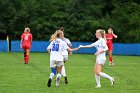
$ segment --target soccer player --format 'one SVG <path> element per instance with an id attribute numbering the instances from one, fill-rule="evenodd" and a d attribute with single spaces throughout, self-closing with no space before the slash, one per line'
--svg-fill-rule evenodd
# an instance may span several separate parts
<path id="1" fill-rule="evenodd" d="M 112 54 L 113 48 L 113 39 L 118 37 L 118 36 L 114 34 L 112 28 L 109 28 L 108 30 L 108 34 L 106 34 L 106 37 L 108 49 L 109 61 L 109 65 L 114 65 Z"/>
<path id="2" fill-rule="evenodd" d="M 72 47 L 72 45 L 69 39 L 64 37 L 64 28 L 62 27 L 59 29 L 62 31 L 61 40 L 65 42 L 71 49 Z M 66 75 L 65 66 L 62 67 L 62 72 L 61 73 L 65 80 L 65 84 L 68 84 L 68 80 Z M 68 59 L 68 50 L 64 50 L 62 53 L 64 60 L 64 64 Z M 72 52 L 70 52 L 70 55 L 72 55 Z"/>
<path id="3" fill-rule="evenodd" d="M 30 52 L 30 49 L 32 45 L 32 34 L 30 32 L 30 27 L 29 29 L 28 27 L 24 29 L 24 33 L 21 35 L 21 39 L 20 46 L 24 51 L 24 60 L 25 64 L 28 64 Z"/>
<path id="4" fill-rule="evenodd" d="M 68 49 L 66 50 L 73 52 L 71 51 L 78 50 L 78 48 L 73 49 L 69 48 L 67 44 L 59 38 L 62 36 L 62 32 L 63 31 L 59 30 L 55 32 L 56 33 L 52 35 L 54 36 L 52 36 L 54 40 L 53 40 L 47 48 L 47 49 L 50 54 L 50 67 L 52 71 L 49 78 L 47 85 L 49 87 L 51 87 L 51 82 L 55 74 L 56 75 L 57 73 L 56 80 L 56 86 L 59 87 L 59 85 L 61 77 L 61 71 L 64 64 L 63 60 L 63 56 L 62 54 L 63 50 L 64 50 Z"/>
<path id="5" fill-rule="evenodd" d="M 114 83 L 114 78 L 110 76 L 105 73 L 102 72 L 102 68 L 106 60 L 106 55 L 105 57 L 106 53 L 106 50 L 107 52 L 108 48 L 106 44 L 106 42 L 104 38 L 105 34 L 105 31 L 101 29 L 97 29 L 99 30 L 96 30 L 96 38 L 98 38 L 98 40 L 94 43 L 93 43 L 90 45 L 83 46 L 81 45 L 80 44 L 79 48 L 87 48 L 96 47 L 97 51 L 95 54 L 96 56 L 96 62 L 94 67 L 94 71 L 96 83 L 97 84 L 96 88 L 100 88 L 101 86 L 100 80 L 100 76 L 101 76 L 110 80 L 111 81 L 111 85 L 115 84 Z"/>
<path id="6" fill-rule="evenodd" d="M 72 47 L 72 45 L 69 39 L 67 38 L 66 38 L 63 36 L 64 37 L 66 42 L 69 46 L 71 49 Z M 60 27 L 60 30 L 63 31 L 64 34 L 64 27 Z M 69 55 L 72 55 L 72 52 L 69 52 Z M 67 39 L 67 40 L 66 41 L 66 39 Z"/>

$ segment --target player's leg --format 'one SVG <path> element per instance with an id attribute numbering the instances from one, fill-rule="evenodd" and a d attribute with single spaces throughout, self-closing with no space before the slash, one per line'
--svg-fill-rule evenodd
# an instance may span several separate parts
<path id="1" fill-rule="evenodd" d="M 24 63 L 28 64 L 30 52 L 30 49 L 26 49 L 26 62 Z"/>
<path id="2" fill-rule="evenodd" d="M 24 58 L 26 58 L 26 50 L 24 50 Z"/>
<path id="3" fill-rule="evenodd" d="M 57 71 L 56 82 L 56 86 L 59 87 L 59 85 L 61 78 L 61 74 L 62 68 L 64 64 L 64 62 L 58 62 L 57 67 Z"/>
<path id="4" fill-rule="evenodd" d="M 66 74 L 65 66 L 63 66 L 62 69 L 61 73 L 65 80 L 65 84 L 68 84 L 68 80 Z M 68 56 L 63 56 L 64 58 L 64 62 L 65 64 L 68 59 Z"/>
<path id="5" fill-rule="evenodd" d="M 96 82 L 96 88 L 100 88 L 101 87 L 100 78 L 100 74 L 99 76 L 96 72 L 98 71 L 96 71 L 97 67 L 95 63 L 94 69 L 94 73 Z"/>
<path id="6" fill-rule="evenodd" d="M 115 84 L 114 83 L 114 78 L 105 73 L 101 72 L 102 68 L 102 64 L 96 64 L 96 74 L 108 79 L 111 81 L 111 85 Z"/>
<path id="7" fill-rule="evenodd" d="M 113 63 L 112 50 L 110 50 L 108 51 L 109 57 L 109 65 L 115 65 Z"/>
<path id="8" fill-rule="evenodd" d="M 47 85 L 49 87 L 51 87 L 51 83 L 53 78 L 56 74 L 56 67 L 52 67 L 54 68 L 51 68 L 51 72 L 52 71 L 49 77 Z"/>
<path id="9" fill-rule="evenodd" d="M 56 74 L 57 73 L 56 69 L 56 65 L 55 63 L 54 65 L 55 61 L 50 61 L 50 65 L 51 71 L 48 81 L 47 86 L 50 87 L 51 87 L 51 83 L 53 78 Z"/>
<path id="10" fill-rule="evenodd" d="M 23 44 L 22 47 L 22 48 L 24 52 L 24 63 L 26 63 L 26 48 Z"/>
<path id="11" fill-rule="evenodd" d="M 26 49 L 24 49 L 24 63 L 26 63 Z"/>
<path id="12" fill-rule="evenodd" d="M 109 51 L 108 49 L 109 59 L 109 65 L 114 65 L 112 53 L 113 47 L 113 45 L 111 44 L 108 45 Z"/>
<path id="13" fill-rule="evenodd" d="M 68 84 L 68 80 L 66 75 L 65 66 L 63 66 L 62 69 L 61 73 L 65 80 L 65 84 Z"/>

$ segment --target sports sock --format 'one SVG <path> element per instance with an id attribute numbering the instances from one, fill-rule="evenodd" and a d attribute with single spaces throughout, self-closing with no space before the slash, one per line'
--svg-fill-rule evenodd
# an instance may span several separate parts
<path id="1" fill-rule="evenodd" d="M 59 72 L 56 77 L 57 78 L 61 78 L 61 74 Z"/>
<path id="2" fill-rule="evenodd" d="M 26 52 L 24 52 L 24 57 L 26 57 Z"/>
<path id="3" fill-rule="evenodd" d="M 49 78 L 53 79 L 54 75 L 54 73 L 51 73 Z"/>
<path id="4" fill-rule="evenodd" d="M 62 76 L 65 77 L 66 77 L 65 66 L 63 66 L 61 72 Z"/>
<path id="5" fill-rule="evenodd" d="M 27 55 L 26 57 L 26 52 L 24 52 L 24 61 L 26 64 L 26 59 Z"/>
<path id="6" fill-rule="evenodd" d="M 111 62 L 113 61 L 113 57 L 111 55 L 109 58 L 110 63 Z"/>
<path id="7" fill-rule="evenodd" d="M 58 87 L 60 83 L 61 75 L 59 72 L 56 77 L 56 86 Z"/>
<path id="8" fill-rule="evenodd" d="M 95 73 L 95 78 L 97 86 L 101 86 L 100 80 L 100 76 L 96 74 Z"/>
<path id="9" fill-rule="evenodd" d="M 29 59 L 29 55 L 26 55 L 26 63 L 28 63 Z"/>
<path id="10" fill-rule="evenodd" d="M 110 80 L 113 78 L 105 73 L 101 72 L 100 71 L 99 75 Z"/>
<path id="11" fill-rule="evenodd" d="M 52 73 L 55 75 L 56 75 L 57 71 L 56 72 L 56 68 L 51 68 Z"/>

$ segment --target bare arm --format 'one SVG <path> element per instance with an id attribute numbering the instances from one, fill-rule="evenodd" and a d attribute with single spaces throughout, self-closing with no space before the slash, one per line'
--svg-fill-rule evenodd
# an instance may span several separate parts
<path id="1" fill-rule="evenodd" d="M 113 33 L 114 38 L 118 38 L 118 36 Z"/>
<path id="2" fill-rule="evenodd" d="M 70 42 L 69 46 L 72 50 L 72 44 Z M 72 55 L 72 52 L 69 52 L 70 55 Z"/>
<path id="3" fill-rule="evenodd" d="M 90 48 L 95 46 L 96 44 L 96 42 L 90 45 L 86 45 L 86 46 L 81 45 L 77 48 Z"/>
<path id="4" fill-rule="evenodd" d="M 22 47 L 23 39 L 21 39 L 20 44 L 21 49 Z"/>
<path id="5" fill-rule="evenodd" d="M 74 48 L 72 49 L 70 48 L 66 49 L 70 52 L 72 52 L 78 50 L 80 48 Z"/>
<path id="6" fill-rule="evenodd" d="M 50 49 L 47 50 L 50 55 Z"/>
<path id="7" fill-rule="evenodd" d="M 118 38 L 118 36 L 117 35 L 113 33 L 113 30 L 112 32 L 112 36 L 113 34 L 114 38 Z"/>

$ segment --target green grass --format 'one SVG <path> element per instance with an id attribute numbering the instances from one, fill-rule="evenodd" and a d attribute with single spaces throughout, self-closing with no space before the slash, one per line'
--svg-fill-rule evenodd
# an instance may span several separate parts
<path id="1" fill-rule="evenodd" d="M 23 64 L 23 53 L 0 53 L 0 93 L 140 93 L 140 57 L 138 56 L 114 56 L 115 64 L 115 66 L 108 66 L 108 62 L 107 61 L 103 70 L 106 73 L 114 77 L 116 81 L 114 86 L 110 86 L 110 84 L 109 80 L 102 78 L 101 77 L 102 88 L 98 89 L 95 89 L 95 82 L 93 72 L 93 66 L 95 62 L 95 56 L 93 55 L 83 54 L 75 54 L 69 57 L 69 61 L 66 64 L 66 69 L 69 82 L 68 86 L 64 84 L 64 80 L 63 78 L 60 87 L 58 88 L 55 87 L 55 78 L 54 78 L 52 83 L 52 87 L 50 88 L 47 87 L 47 83 L 50 72 L 49 63 L 49 55 L 46 53 L 31 53 L 30 61 L 28 65 Z"/>

